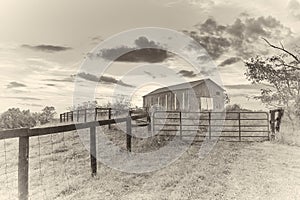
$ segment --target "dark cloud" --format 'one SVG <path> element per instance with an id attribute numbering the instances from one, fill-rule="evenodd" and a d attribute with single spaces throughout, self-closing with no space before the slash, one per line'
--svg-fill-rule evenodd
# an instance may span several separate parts
<path id="1" fill-rule="evenodd" d="M 71 47 L 60 46 L 52 45 L 47 45 L 43 44 L 39 45 L 31 45 L 25 44 L 21 46 L 21 47 L 37 51 L 41 51 L 50 53 L 64 51 L 72 49 Z"/>
<path id="2" fill-rule="evenodd" d="M 181 70 L 176 74 L 180 74 L 181 76 L 191 78 L 196 76 L 196 74 L 192 71 L 185 70 Z"/>
<path id="3" fill-rule="evenodd" d="M 62 79 L 44 79 L 43 81 L 59 82 L 73 82 L 74 81 L 74 77 L 72 76 L 70 77 L 69 77 Z"/>
<path id="4" fill-rule="evenodd" d="M 217 59 L 227 52 L 231 52 L 235 53 L 237 57 L 248 58 L 258 53 L 265 54 L 267 50 L 260 48 L 262 47 L 258 45 L 261 37 L 265 37 L 269 39 L 280 40 L 286 39 L 286 38 L 291 36 L 291 30 L 288 28 L 283 26 L 280 21 L 270 16 L 268 17 L 260 17 L 254 18 L 247 15 L 243 15 L 235 20 L 234 23 L 227 25 L 220 25 L 213 18 L 208 19 L 202 23 L 196 25 L 196 31 L 183 31 L 184 33 L 189 35 L 197 42 L 205 48 L 208 53 L 213 59 Z"/>
<path id="5" fill-rule="evenodd" d="M 151 73 L 147 71 L 144 71 L 144 73 L 148 75 L 154 79 L 157 77 Z"/>
<path id="6" fill-rule="evenodd" d="M 48 86 L 57 86 L 54 84 L 45 84 Z"/>
<path id="7" fill-rule="evenodd" d="M 81 72 L 82 73 L 78 73 L 77 76 L 83 79 L 90 81 L 96 82 L 100 82 L 108 84 L 116 84 L 121 85 L 127 87 L 135 87 L 131 85 L 125 83 L 120 80 L 118 80 L 112 77 L 104 76 L 98 77 L 92 74 Z"/>
<path id="8" fill-rule="evenodd" d="M 15 82 L 10 82 L 7 86 L 7 88 L 15 88 L 22 87 L 26 87 L 26 85 L 21 83 Z"/>
<path id="9" fill-rule="evenodd" d="M 140 37 L 137 39 L 135 41 L 136 46 L 140 48 L 158 48 L 161 46 L 153 41 L 147 40 L 149 39 L 143 36 L 141 37 Z"/>
<path id="10" fill-rule="evenodd" d="M 241 58 L 237 57 L 232 57 L 230 58 L 229 58 L 222 62 L 219 66 L 223 67 L 224 66 L 233 64 L 238 62 L 241 61 Z"/>
<path id="11" fill-rule="evenodd" d="M 220 35 L 223 33 L 226 28 L 226 26 L 220 25 L 218 25 L 216 21 L 214 19 L 210 18 L 205 21 L 205 22 L 201 24 L 201 23 L 194 26 L 203 34 L 205 34 Z"/>
<path id="12" fill-rule="evenodd" d="M 121 47 L 110 49 L 104 49 L 100 52 L 95 55 L 89 54 L 87 55 L 92 58 L 94 56 L 98 57 L 98 56 L 108 60 L 112 60 L 120 62 L 145 62 L 154 63 L 161 62 L 167 59 L 171 54 L 164 50 L 163 50 L 161 46 L 153 41 L 147 40 L 149 39 L 143 36 L 135 40 L 135 47 L 119 46 Z"/>

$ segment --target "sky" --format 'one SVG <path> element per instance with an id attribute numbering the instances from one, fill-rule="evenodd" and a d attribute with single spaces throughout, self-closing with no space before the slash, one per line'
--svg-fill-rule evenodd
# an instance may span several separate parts
<path id="1" fill-rule="evenodd" d="M 97 82 L 94 92 L 95 99 L 101 104 L 111 101 L 118 95 L 126 95 L 130 91 L 133 103 L 141 106 L 142 96 L 159 87 L 183 81 L 191 81 L 212 76 L 208 71 L 197 71 L 185 60 L 175 55 L 167 55 L 154 62 L 142 62 L 135 60 L 134 56 L 130 55 L 118 61 L 113 62 L 105 72 L 88 72 L 82 71 L 82 65 L 92 56 L 91 52 L 102 42 L 117 34 L 132 29 L 147 27 L 159 27 L 175 30 L 198 39 L 214 63 L 220 79 L 230 98 L 232 103 L 238 103 L 244 107 L 258 110 L 266 107 L 251 98 L 259 94 L 260 87 L 249 82 L 244 75 L 246 70 L 243 61 L 257 55 L 269 55 L 273 53 L 260 37 L 264 37 L 276 45 L 281 42 L 288 48 L 293 49 L 299 43 L 300 21 L 300 2 L 296 0 L 257 0 L 249 1 L 227 0 L 128 0 L 124 1 L 114 0 L 57 0 L 45 1 L 29 0 L 25 1 L 13 0 L 0 0 L 0 90 L 0 113 L 12 107 L 17 107 L 34 111 L 39 111 L 48 104 L 56 107 L 58 113 L 63 112 L 69 107 L 73 105 L 74 92 L 77 85 L 88 90 L 92 84 Z M 131 40 L 121 41 L 112 48 L 106 47 L 106 59 L 117 52 L 122 52 L 122 46 L 130 49 L 133 46 L 153 45 L 158 48 L 163 45 L 146 35 L 142 35 Z M 173 37 L 169 41 L 177 41 Z"/>

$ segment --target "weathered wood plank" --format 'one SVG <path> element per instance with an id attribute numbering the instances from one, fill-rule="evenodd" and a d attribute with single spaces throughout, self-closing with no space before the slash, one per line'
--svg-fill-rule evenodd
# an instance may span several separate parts
<path id="1" fill-rule="evenodd" d="M 28 181 L 29 173 L 28 175 L 29 165 L 29 137 L 27 136 L 25 137 L 20 137 L 19 140 L 19 147 L 18 174 L 18 192 L 19 200 L 28 200 Z"/>
<path id="2" fill-rule="evenodd" d="M 0 131 L 0 139 L 17 138 L 15 137 L 35 136 L 44 135 L 62 132 L 73 131 L 73 130 L 89 128 L 95 126 L 102 126 L 110 124 L 114 124 L 119 123 L 126 122 L 127 118 L 125 117 L 123 118 L 109 119 L 105 120 L 95 121 L 83 123 L 72 124 L 57 126 L 50 127 L 34 128 L 29 129 L 27 128 L 16 129 Z M 132 120 L 143 118 L 147 116 L 148 115 L 141 115 L 137 116 L 131 116 Z"/>

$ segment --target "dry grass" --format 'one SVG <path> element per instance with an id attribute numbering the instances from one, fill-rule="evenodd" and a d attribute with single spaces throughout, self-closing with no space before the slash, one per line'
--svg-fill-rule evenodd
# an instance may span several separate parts
<path id="1" fill-rule="evenodd" d="M 98 176 L 91 178 L 90 173 L 90 166 L 89 153 L 83 144 L 89 142 L 88 129 L 80 137 L 74 132 L 61 133 L 50 136 L 35 137 L 30 139 L 30 199 L 127 199 L 232 199 L 298 199 L 300 188 L 300 151 L 298 147 L 267 142 L 257 143 L 219 142 L 208 156 L 204 158 L 199 158 L 198 153 L 202 143 L 197 143 L 191 146 L 178 160 L 166 167 L 154 172 L 139 174 L 131 174 L 118 171 L 98 163 Z M 17 199 L 17 158 L 18 152 L 17 140 L 5 140 L 0 145 L 0 175 L 0 182 L 4 184 L 0 189 L 0 199 Z M 143 139 L 133 138 L 133 151 L 140 152 L 155 150 L 169 142 L 161 138 Z M 125 149 L 125 135 L 116 128 L 106 133 L 112 143 Z M 146 127 L 133 129 L 133 133 L 146 132 Z"/>

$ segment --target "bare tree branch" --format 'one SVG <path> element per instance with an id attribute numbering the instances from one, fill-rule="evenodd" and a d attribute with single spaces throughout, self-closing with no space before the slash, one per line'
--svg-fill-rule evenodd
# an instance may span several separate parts
<path id="1" fill-rule="evenodd" d="M 288 51 L 283 47 L 282 43 L 281 42 L 282 47 L 278 47 L 270 43 L 267 39 L 263 38 L 262 38 L 270 47 L 281 50 L 282 51 L 283 51 L 291 56 L 299 63 L 300 63 L 300 61 L 298 57 L 292 53 Z M 296 67 L 293 68 L 299 69 L 300 69 L 300 68 Z"/>

